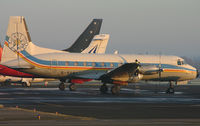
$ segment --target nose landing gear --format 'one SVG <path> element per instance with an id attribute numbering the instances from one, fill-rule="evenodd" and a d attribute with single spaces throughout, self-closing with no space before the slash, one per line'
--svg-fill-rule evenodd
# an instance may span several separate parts
<path id="1" fill-rule="evenodd" d="M 175 90 L 174 92 L 174 86 L 171 80 L 169 83 L 169 87 L 166 91 L 167 94 L 174 94 Z"/>

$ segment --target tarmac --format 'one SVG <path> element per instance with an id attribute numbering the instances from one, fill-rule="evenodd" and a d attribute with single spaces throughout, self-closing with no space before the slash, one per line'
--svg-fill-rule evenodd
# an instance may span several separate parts
<path id="1" fill-rule="evenodd" d="M 32 87 L 28 88 L 24 88 L 19 85 L 12 85 L 8 87 L 0 87 L 0 125 L 5 126 L 9 126 L 18 125 L 22 126 L 33 125 L 67 125 L 71 126 L 73 125 L 77 126 L 82 125 L 102 126 L 107 125 L 112 126 L 130 126 L 162 126 L 160 125 L 169 126 L 200 126 L 200 80 L 195 80 L 187 85 L 179 85 L 175 86 L 175 94 L 166 94 L 165 91 L 168 86 L 168 83 L 158 83 L 152 82 L 132 84 L 122 87 L 119 95 L 112 95 L 110 91 L 106 94 L 101 94 L 99 90 L 100 83 L 96 82 L 91 82 L 81 85 L 77 85 L 77 91 L 70 91 L 67 89 L 64 91 L 59 91 L 57 87 L 59 82 L 51 82 L 46 86 L 41 83 L 32 84 Z"/>

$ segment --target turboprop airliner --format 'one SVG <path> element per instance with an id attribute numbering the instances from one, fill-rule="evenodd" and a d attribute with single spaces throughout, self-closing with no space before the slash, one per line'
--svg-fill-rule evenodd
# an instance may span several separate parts
<path id="1" fill-rule="evenodd" d="M 70 78 L 81 79 L 87 78 L 88 79 L 93 79 L 102 81 L 103 85 L 99 88 L 102 93 L 108 92 L 107 84 L 113 84 L 111 90 L 112 94 L 118 94 L 120 91 L 120 85 L 128 85 L 128 83 L 133 83 L 137 82 L 141 80 L 166 81 L 170 81 L 169 92 L 174 92 L 173 87 L 171 82 L 185 81 L 188 80 L 195 79 L 197 75 L 197 70 L 193 67 L 185 63 L 181 57 L 175 56 L 162 55 L 161 57 L 156 55 L 149 55 L 119 54 L 91 54 L 69 53 L 62 51 L 39 47 L 32 42 L 23 17 L 19 16 L 15 17 L 10 17 L 7 33 L 5 40 L 5 45 L 3 49 L 2 64 L 14 69 L 36 75 L 46 78 L 55 78 L 60 80 L 59 89 L 65 89 L 64 82 Z"/>

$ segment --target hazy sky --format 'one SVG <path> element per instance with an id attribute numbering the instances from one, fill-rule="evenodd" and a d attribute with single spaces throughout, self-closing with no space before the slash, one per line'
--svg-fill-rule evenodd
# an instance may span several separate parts
<path id="1" fill-rule="evenodd" d="M 93 18 L 103 18 L 101 33 L 110 33 L 110 39 L 107 48 L 107 53 L 113 53 L 115 49 L 122 53 L 139 53 L 160 54 L 158 53 L 183 56 L 200 56 L 200 0 L 0 0 L 0 40 L 3 41 L 5 37 L 9 16 L 25 16 L 29 31 L 33 42 L 37 45 L 50 48 L 59 49 L 63 49 L 70 46 L 88 25 Z"/>

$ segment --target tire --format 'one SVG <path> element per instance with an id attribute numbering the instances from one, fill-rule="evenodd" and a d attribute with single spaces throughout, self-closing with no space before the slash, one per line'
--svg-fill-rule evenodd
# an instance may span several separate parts
<path id="1" fill-rule="evenodd" d="M 108 87 L 106 85 L 102 85 L 100 88 L 101 93 L 105 94 L 106 93 L 108 92 Z"/>
<path id="2" fill-rule="evenodd" d="M 174 94 L 175 90 L 174 92 L 174 88 L 168 88 L 166 91 L 167 94 Z"/>
<path id="3" fill-rule="evenodd" d="M 65 85 L 64 83 L 60 83 L 59 85 L 59 89 L 62 91 L 64 91 L 66 86 Z"/>
<path id="4" fill-rule="evenodd" d="M 113 95 L 118 95 L 120 92 L 120 86 L 119 85 L 115 85 L 111 87 L 111 91 Z"/>
<path id="5" fill-rule="evenodd" d="M 72 91 L 76 91 L 76 85 L 73 83 L 72 82 L 69 86 L 69 90 Z"/>

